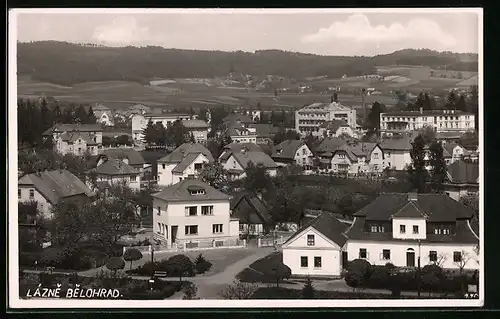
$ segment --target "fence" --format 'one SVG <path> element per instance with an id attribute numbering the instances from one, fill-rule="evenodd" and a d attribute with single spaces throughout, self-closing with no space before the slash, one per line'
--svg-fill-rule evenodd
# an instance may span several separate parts
<path id="1" fill-rule="evenodd" d="M 280 235 L 282 236 L 272 237 L 266 237 L 258 238 L 258 247 L 273 247 L 280 246 L 285 242 L 292 236 L 290 235 Z"/>
<path id="2" fill-rule="evenodd" d="M 242 240 L 238 239 L 223 239 L 221 240 L 202 240 L 194 242 L 175 243 L 170 247 L 163 245 L 137 246 L 123 247 L 123 252 L 129 249 L 134 248 L 144 253 L 149 253 L 152 249 L 156 252 L 168 252 L 195 251 L 204 250 L 221 249 L 244 248 L 248 245 L 245 239 Z"/>

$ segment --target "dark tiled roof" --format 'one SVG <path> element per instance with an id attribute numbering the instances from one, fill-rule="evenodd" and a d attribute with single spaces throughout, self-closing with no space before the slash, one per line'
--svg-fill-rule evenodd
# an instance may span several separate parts
<path id="1" fill-rule="evenodd" d="M 194 153 L 202 153 L 206 157 L 207 157 L 210 162 L 213 162 L 213 157 L 210 151 L 206 147 L 201 144 L 197 143 L 184 143 L 176 149 L 171 153 L 164 157 L 158 160 L 158 163 L 180 163 L 184 158 L 187 154 Z"/>
<path id="2" fill-rule="evenodd" d="M 271 137 L 275 135 L 279 130 L 279 128 L 271 124 L 251 124 L 250 126 L 256 129 L 257 136 L 260 137 Z"/>
<path id="3" fill-rule="evenodd" d="M 479 176 L 479 163 L 471 163 L 460 160 L 454 162 L 448 166 L 448 177 L 451 183 L 460 183 L 477 184 Z"/>
<path id="4" fill-rule="evenodd" d="M 109 158 L 108 160 L 90 171 L 95 173 L 99 175 L 111 175 L 109 176 L 118 175 L 133 175 L 140 174 L 139 170 L 127 164 L 121 160 L 117 158 Z"/>
<path id="5" fill-rule="evenodd" d="M 439 141 L 439 139 L 459 139 L 462 135 L 464 133 L 458 132 L 438 132 L 436 133 L 436 137 Z"/>
<path id="6" fill-rule="evenodd" d="M 267 168 L 276 168 L 277 164 L 274 162 L 270 156 L 261 151 L 259 152 L 248 152 L 240 153 L 242 152 L 236 153 L 236 152 L 232 154 L 236 160 L 242 167 L 244 169 L 248 168 L 249 163 L 253 163 L 256 166 L 262 165 Z"/>
<path id="7" fill-rule="evenodd" d="M 365 157 L 369 158 L 371 153 L 376 146 L 377 148 L 378 144 L 377 143 L 365 142 L 354 142 L 356 143 L 350 145 L 350 149 L 352 153 L 358 157 Z"/>
<path id="8" fill-rule="evenodd" d="M 286 159 L 294 159 L 296 153 L 299 148 L 300 147 L 305 144 L 305 142 L 301 140 L 285 140 L 276 146 L 273 151 L 272 156 L 273 158 Z"/>
<path id="9" fill-rule="evenodd" d="M 330 213 L 322 213 L 321 215 L 307 223 L 302 227 L 291 237 L 285 242 L 288 243 L 292 241 L 299 236 L 302 232 L 311 227 L 322 234 L 329 239 L 334 242 L 342 248 L 349 238 L 344 234 L 349 225 L 341 222 Z"/>
<path id="10" fill-rule="evenodd" d="M 196 119 L 197 120 L 194 119 L 190 120 L 186 120 L 182 121 L 183 125 L 187 128 L 189 129 L 198 128 L 208 128 L 209 126 L 205 121 Z"/>
<path id="11" fill-rule="evenodd" d="M 316 148 L 315 152 L 318 153 L 324 153 L 328 152 L 332 153 L 336 150 L 341 146 L 346 144 L 348 142 L 347 141 L 336 137 L 333 137 L 329 138 L 324 138 Z"/>
<path id="12" fill-rule="evenodd" d="M 231 208 L 233 211 L 233 217 L 237 217 L 240 221 L 246 222 L 248 218 L 250 222 L 255 224 L 260 223 L 268 223 L 271 219 L 271 214 L 269 209 L 264 202 L 260 199 L 254 194 L 247 192 L 243 192 L 236 195 L 231 201 Z M 254 214 L 247 212 L 251 216 L 242 216 L 243 212 L 237 209 L 237 207 L 242 201 L 246 201 L 253 210 Z"/>
<path id="13" fill-rule="evenodd" d="M 421 211 L 419 207 L 415 205 L 414 201 L 410 201 L 393 215 L 393 217 L 404 218 L 425 218 L 428 216 L 423 212 Z"/>
<path id="14" fill-rule="evenodd" d="M 113 149 L 105 150 L 101 153 L 100 157 L 102 156 L 106 156 L 109 158 L 113 158 L 111 157 L 122 159 L 127 158 L 130 165 L 141 165 L 145 164 L 144 158 L 142 157 L 141 153 L 135 150 L 130 148 L 131 149 Z"/>
<path id="15" fill-rule="evenodd" d="M 457 146 L 461 147 L 458 143 L 454 142 L 447 142 L 443 144 L 443 150 L 446 151 L 447 154 L 446 155 L 452 156 L 453 152 L 453 151 Z"/>
<path id="16" fill-rule="evenodd" d="M 428 221 L 435 222 L 454 222 L 458 219 L 470 219 L 474 213 L 468 207 L 456 201 L 444 194 L 417 194 L 417 200 L 413 202 L 419 210 L 428 216 Z M 392 216 L 405 206 L 410 201 L 407 194 L 399 193 L 382 193 L 375 200 L 354 214 L 353 216 L 360 217 L 365 216 L 367 220 L 390 221 Z"/>
<path id="17" fill-rule="evenodd" d="M 384 151 L 408 151 L 412 149 L 411 143 L 412 141 L 410 137 L 406 136 L 402 138 L 394 138 L 382 140 L 381 147 Z"/>
<path id="18" fill-rule="evenodd" d="M 102 128 L 100 124 L 56 124 L 50 128 L 43 133 L 44 136 L 48 135 L 52 135 L 55 132 L 73 132 L 77 131 L 82 132 L 102 132 Z"/>
<path id="19" fill-rule="evenodd" d="M 174 173 L 183 173 L 186 168 L 196 160 L 196 158 L 202 153 L 188 153 L 182 160 L 182 161 L 175 166 L 172 171 Z"/>
<path id="20" fill-rule="evenodd" d="M 232 122 L 251 123 L 253 123 L 254 122 L 252 118 L 249 116 L 241 114 L 231 114 L 227 116 L 223 119 L 223 123 Z"/>
<path id="21" fill-rule="evenodd" d="M 229 200 L 232 198 L 229 195 L 225 194 L 203 182 L 197 179 L 185 179 L 185 180 L 165 188 L 160 192 L 153 195 L 156 198 L 164 200 L 169 202 L 178 201 L 208 201 Z M 188 190 L 193 188 L 202 189 L 206 192 L 202 195 L 192 195 Z"/>
<path id="22" fill-rule="evenodd" d="M 66 170 L 55 170 L 53 171 L 46 171 L 36 174 L 36 173 L 25 175 L 18 180 L 18 185 L 32 185 L 52 204 L 57 204 L 60 199 L 81 194 L 85 194 L 89 197 L 93 195 L 90 189 L 80 180 L 73 174 Z"/>

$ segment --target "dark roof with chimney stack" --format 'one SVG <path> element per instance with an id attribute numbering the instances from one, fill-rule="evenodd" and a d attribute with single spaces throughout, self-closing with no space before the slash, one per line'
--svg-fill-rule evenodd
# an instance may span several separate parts
<path id="1" fill-rule="evenodd" d="M 43 134 L 45 136 L 51 135 L 56 132 L 58 133 L 69 132 L 102 132 L 103 130 L 101 126 L 101 124 L 55 124 L 50 128 L 46 130 Z"/>
<path id="2" fill-rule="evenodd" d="M 295 157 L 295 155 L 299 148 L 306 144 L 304 141 L 300 140 L 286 140 L 275 146 L 272 154 L 272 158 L 279 159 L 284 159 L 293 160 Z"/>
<path id="3" fill-rule="evenodd" d="M 54 205 L 64 198 L 79 195 L 84 195 L 89 197 L 93 196 L 93 194 L 89 187 L 74 175 L 66 170 L 54 170 L 50 171 L 44 171 L 37 173 L 28 174 L 21 177 L 18 181 L 18 186 L 28 186 L 33 187 L 50 203 Z"/>
<path id="4" fill-rule="evenodd" d="M 189 154 L 193 153 L 198 154 L 200 153 L 207 157 L 210 162 L 213 162 L 213 156 L 207 148 L 201 144 L 197 143 L 184 143 L 176 149 L 171 153 L 163 157 L 156 162 L 161 163 L 178 163 L 182 162 L 185 157 Z"/>

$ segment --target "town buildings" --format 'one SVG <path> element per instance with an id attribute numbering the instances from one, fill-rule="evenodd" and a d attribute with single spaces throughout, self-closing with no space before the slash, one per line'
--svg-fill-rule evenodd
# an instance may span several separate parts
<path id="1" fill-rule="evenodd" d="M 97 122 L 106 126 L 114 126 L 113 115 L 113 114 L 112 110 L 104 105 L 99 103 L 92 107 L 93 112 L 95 117 L 96 117 Z"/>
<path id="2" fill-rule="evenodd" d="M 437 264 L 444 268 L 450 268 L 479 269 L 476 251 L 480 239 L 470 226 L 473 213 L 468 207 L 456 201 L 444 194 L 386 193 L 380 195 L 372 202 L 354 214 L 354 224 L 344 233 L 348 237 L 347 250 L 347 260 L 364 259 L 374 265 L 383 265 L 391 263 L 398 267 L 418 267 L 419 263 L 422 267 L 429 264 Z"/>
<path id="3" fill-rule="evenodd" d="M 231 200 L 231 206 L 232 216 L 239 219 L 239 234 L 245 236 L 258 236 L 266 234 L 272 229 L 272 219 L 270 209 L 258 195 L 248 192 L 244 192 L 235 195 Z"/>
<path id="4" fill-rule="evenodd" d="M 275 126 L 272 124 L 249 124 L 250 128 L 255 129 L 256 137 L 256 143 L 259 144 L 272 144 L 275 134 L 279 132 L 279 128 Z"/>
<path id="5" fill-rule="evenodd" d="M 286 140 L 274 147 L 273 152 L 271 157 L 278 165 L 283 166 L 293 164 L 295 164 L 302 167 L 306 170 L 310 170 L 313 164 L 313 152 L 309 148 L 305 142 L 301 140 Z"/>
<path id="6" fill-rule="evenodd" d="M 318 136 L 331 137 L 338 137 L 342 136 L 357 137 L 358 135 L 356 130 L 352 128 L 343 120 L 332 120 L 322 123 L 319 128 Z"/>
<path id="7" fill-rule="evenodd" d="M 437 133 L 448 132 L 455 132 L 464 133 L 467 131 L 476 129 L 475 128 L 474 114 L 455 110 L 423 110 L 421 107 L 420 111 L 402 111 L 382 113 L 380 115 L 380 132 L 385 135 L 391 135 L 396 133 L 400 133 L 418 130 L 426 126 L 434 129 Z"/>
<path id="8" fill-rule="evenodd" d="M 365 142 L 357 142 L 353 144 L 349 143 L 339 147 L 333 154 L 331 161 L 330 170 L 336 173 L 350 174 L 373 173 L 380 173 L 385 169 L 384 152 L 378 144 Z"/>
<path id="9" fill-rule="evenodd" d="M 356 110 L 352 108 L 343 105 L 337 102 L 333 102 L 331 103 L 314 103 L 295 112 L 295 129 L 302 135 L 306 135 L 310 133 L 314 136 L 322 136 L 319 131 L 320 126 L 326 122 L 334 120 L 341 120 L 347 123 L 352 129 L 356 129 Z"/>
<path id="10" fill-rule="evenodd" d="M 36 201 L 39 210 L 43 213 L 46 218 L 52 218 L 51 207 L 60 203 L 73 203 L 81 207 L 85 203 L 89 201 L 94 194 L 92 192 L 88 186 L 67 170 L 52 170 L 50 171 L 43 171 L 22 176 L 18 181 L 18 201 L 23 202 Z"/>
<path id="11" fill-rule="evenodd" d="M 399 138 L 394 138 L 384 139 L 381 144 L 381 147 L 384 153 L 385 164 L 389 169 L 394 170 L 402 171 L 406 169 L 407 165 L 411 165 L 412 159 L 411 161 L 410 151 L 412 147 L 411 143 L 412 139 L 408 136 L 404 136 Z"/>
<path id="12" fill-rule="evenodd" d="M 340 277 L 344 265 L 343 254 L 348 238 L 344 233 L 348 225 L 341 222 L 332 215 L 327 213 L 323 213 L 318 217 L 303 226 L 282 245 L 283 257 L 283 263 L 288 266 L 291 270 L 292 275 L 307 276 L 317 276 Z"/>
<path id="13" fill-rule="evenodd" d="M 143 114 L 136 114 L 132 115 L 132 137 L 134 141 L 143 141 L 143 131 L 146 127 L 150 120 L 154 123 L 152 124 L 161 123 L 166 128 L 172 124 L 177 120 L 189 120 L 191 115 L 185 114 L 168 113 L 158 114 L 145 113 Z"/>
<path id="14" fill-rule="evenodd" d="M 479 194 L 479 163 L 469 162 L 458 160 L 450 164 L 447 169 L 447 178 L 445 183 L 443 184 L 446 194 L 458 201 L 463 196 L 470 194 Z"/>
<path id="15" fill-rule="evenodd" d="M 174 184 L 188 178 L 196 178 L 204 166 L 214 161 L 213 157 L 210 151 L 200 143 L 184 143 L 171 153 L 157 161 L 157 182 L 159 186 L 166 186 Z"/>
<path id="16" fill-rule="evenodd" d="M 233 142 L 238 143 L 257 143 L 257 133 L 255 128 L 251 127 L 245 127 L 243 123 L 238 122 L 235 122 L 227 124 L 227 128 L 225 133 Z"/>
<path id="17" fill-rule="evenodd" d="M 102 135 L 103 131 L 100 124 L 56 124 L 42 134 L 46 138 L 52 138 L 54 143 L 54 147 L 56 151 L 63 155 L 68 154 L 72 154 L 78 156 L 82 156 L 87 152 L 93 155 L 97 155 L 99 150 L 102 149 Z"/>
<path id="18" fill-rule="evenodd" d="M 278 165 L 274 162 L 270 156 L 265 153 L 261 151 L 247 151 L 246 148 L 242 148 L 239 152 L 231 152 L 226 161 L 221 163 L 223 167 L 228 173 L 231 179 L 240 179 L 245 177 L 245 170 L 251 165 L 257 166 L 261 166 L 265 167 L 267 173 L 272 177 L 277 176 L 277 171 Z"/>
<path id="19" fill-rule="evenodd" d="M 188 130 L 193 136 L 196 143 L 199 143 L 204 144 L 207 142 L 207 138 L 209 127 L 209 126 L 205 121 L 197 119 L 192 119 L 188 120 L 183 120 L 182 123 Z"/>
<path id="20" fill-rule="evenodd" d="M 88 171 L 87 174 L 89 178 L 88 183 L 90 187 L 94 183 L 99 184 L 104 183 L 109 185 L 118 184 L 122 184 L 126 185 L 132 189 L 137 190 L 141 189 L 141 176 L 142 172 L 141 169 L 135 168 L 128 164 L 128 159 L 124 158 L 109 157 L 103 157 L 99 162 L 100 164 L 96 167 Z"/>
<path id="21" fill-rule="evenodd" d="M 225 194 L 197 179 L 186 179 L 165 188 L 160 192 L 153 195 L 153 203 L 154 211 L 153 216 L 154 238 L 168 248 L 204 248 L 226 246 L 230 246 L 232 242 L 237 241 L 239 237 L 239 220 L 231 216 L 230 207 L 230 196 Z"/>

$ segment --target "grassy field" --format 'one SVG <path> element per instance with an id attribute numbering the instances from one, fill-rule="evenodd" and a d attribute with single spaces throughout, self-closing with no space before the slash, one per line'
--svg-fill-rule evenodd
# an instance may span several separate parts
<path id="1" fill-rule="evenodd" d="M 251 105 L 255 107 L 258 103 L 265 108 L 280 108 L 298 107 L 316 102 L 330 102 L 330 94 L 307 93 L 303 94 L 293 93 L 282 93 L 278 99 L 271 93 L 253 92 L 237 87 L 220 87 L 197 82 L 192 83 L 186 82 L 180 82 L 173 86 L 171 82 L 158 85 L 143 85 L 135 82 L 117 81 L 92 82 L 77 84 L 72 87 L 66 87 L 44 82 L 34 81 L 27 77 L 21 77 L 18 81 L 18 96 L 26 98 L 36 98 L 41 95 L 52 96 L 59 100 L 77 103 L 101 103 L 111 108 L 122 109 L 139 103 L 154 108 L 188 108 L 213 107 L 218 105 L 235 106 Z M 339 94 L 339 99 L 341 103 L 357 108 L 361 107 L 361 100 L 360 96 L 345 94 Z M 390 105 L 396 102 L 393 97 L 369 96 L 364 100 L 370 104 L 376 101 Z"/>

